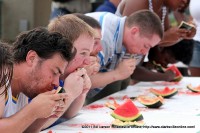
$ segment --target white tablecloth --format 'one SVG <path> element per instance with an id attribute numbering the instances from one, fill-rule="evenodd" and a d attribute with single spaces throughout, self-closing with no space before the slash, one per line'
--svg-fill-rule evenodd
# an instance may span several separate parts
<path id="1" fill-rule="evenodd" d="M 167 82 L 141 82 L 135 85 L 129 87 L 125 90 L 118 92 L 84 107 L 77 116 L 72 119 L 57 125 L 40 133 L 46 133 L 51 130 L 54 133 L 92 133 L 97 132 L 102 133 L 121 132 L 126 133 L 126 132 L 149 133 L 177 133 L 181 132 L 188 133 L 200 133 L 200 93 L 193 93 L 185 87 L 189 84 L 191 84 L 194 86 L 200 85 L 200 78 L 188 77 L 184 77 L 182 81 L 176 84 Z M 133 101 L 138 108 L 141 112 L 144 118 L 145 125 L 139 128 L 111 128 L 111 123 L 115 119 L 109 115 L 112 110 L 103 105 L 112 98 L 111 97 L 117 100 L 117 102 L 122 103 L 123 99 L 122 98 L 126 95 L 129 97 L 135 97 L 139 95 L 153 95 L 149 91 L 150 88 L 163 88 L 167 86 L 171 88 L 171 87 L 175 87 L 179 90 L 178 94 L 169 99 L 165 99 L 164 105 L 157 109 L 150 109 L 141 104 L 135 100 Z"/>

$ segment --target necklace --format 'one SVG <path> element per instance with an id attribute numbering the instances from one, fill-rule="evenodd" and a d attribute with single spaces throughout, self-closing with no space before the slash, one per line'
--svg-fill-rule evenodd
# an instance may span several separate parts
<path id="1" fill-rule="evenodd" d="M 164 23 L 167 12 L 167 10 L 166 6 L 163 6 L 162 9 L 162 15 L 161 22 L 163 30 L 164 30 Z M 149 10 L 153 12 L 154 12 L 153 7 L 152 0 L 148 0 L 149 2 Z"/>

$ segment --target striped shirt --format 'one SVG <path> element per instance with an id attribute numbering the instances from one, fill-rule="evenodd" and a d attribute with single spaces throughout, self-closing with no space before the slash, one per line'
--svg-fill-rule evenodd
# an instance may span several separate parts
<path id="1" fill-rule="evenodd" d="M 102 44 L 103 50 L 98 53 L 98 56 L 100 59 L 101 68 L 100 71 L 103 72 L 109 71 L 115 69 L 115 68 L 121 59 L 124 55 L 126 51 L 125 47 L 123 45 L 123 38 L 124 26 L 126 17 L 119 17 L 111 13 L 107 12 L 96 12 L 92 13 L 89 13 L 85 15 L 95 18 L 100 24 L 102 28 L 101 33 L 102 31 Z M 96 89 L 92 89 L 88 94 L 88 97 L 92 97 L 102 90 L 102 88 L 94 88 Z"/>
<path id="2" fill-rule="evenodd" d="M 102 28 L 102 44 L 103 49 L 98 55 L 100 59 L 101 66 L 101 70 L 107 71 L 112 70 L 114 69 L 120 60 L 120 59 L 124 54 L 126 50 L 122 43 L 123 38 L 124 26 L 126 17 L 119 17 L 111 13 L 107 12 L 93 12 L 95 13 L 91 13 L 85 14 L 96 19 L 100 24 Z"/>

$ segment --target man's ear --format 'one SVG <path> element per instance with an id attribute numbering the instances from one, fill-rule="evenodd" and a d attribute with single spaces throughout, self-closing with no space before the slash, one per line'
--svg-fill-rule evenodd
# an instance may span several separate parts
<path id="1" fill-rule="evenodd" d="M 32 65 L 36 59 L 38 55 L 37 54 L 35 51 L 31 50 L 27 53 L 26 60 L 26 61 L 28 65 Z"/>
<path id="2" fill-rule="evenodd" d="M 135 26 L 131 27 L 131 34 L 134 35 L 137 33 L 139 33 L 139 28 Z"/>

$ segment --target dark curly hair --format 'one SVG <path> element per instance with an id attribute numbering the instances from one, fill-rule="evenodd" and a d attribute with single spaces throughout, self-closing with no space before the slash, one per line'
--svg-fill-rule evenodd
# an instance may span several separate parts
<path id="1" fill-rule="evenodd" d="M 72 43 L 59 33 L 55 32 L 50 32 L 46 29 L 41 27 L 39 27 L 32 30 L 25 32 L 21 33 L 13 44 L 14 48 L 13 49 L 14 55 L 14 59 L 15 63 L 20 63 L 25 61 L 27 54 L 30 50 L 32 50 L 36 52 L 40 58 L 44 59 L 48 59 L 52 57 L 55 53 L 59 53 L 63 59 L 64 58 L 67 61 L 71 61 L 74 57 L 76 53 L 76 49 L 74 48 Z"/>

